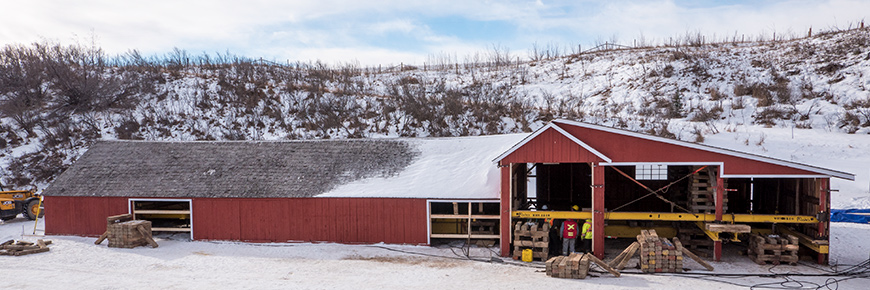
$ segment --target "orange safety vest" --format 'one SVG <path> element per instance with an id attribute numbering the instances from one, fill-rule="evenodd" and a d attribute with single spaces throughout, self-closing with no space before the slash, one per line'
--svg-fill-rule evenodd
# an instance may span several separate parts
<path id="1" fill-rule="evenodd" d="M 563 230 L 562 237 L 564 238 L 573 239 L 577 237 L 579 231 L 578 226 L 578 225 L 575 221 L 571 220 L 566 220 L 563 225 Z"/>

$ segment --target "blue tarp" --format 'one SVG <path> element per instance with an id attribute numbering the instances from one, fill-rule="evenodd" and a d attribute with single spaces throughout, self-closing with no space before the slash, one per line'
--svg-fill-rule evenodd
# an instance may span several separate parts
<path id="1" fill-rule="evenodd" d="M 865 224 L 870 223 L 870 209 L 831 209 L 831 222 L 844 222 L 863 223 Z"/>

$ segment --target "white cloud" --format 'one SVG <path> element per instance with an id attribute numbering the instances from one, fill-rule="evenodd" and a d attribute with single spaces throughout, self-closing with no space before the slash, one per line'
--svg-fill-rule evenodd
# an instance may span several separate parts
<path id="1" fill-rule="evenodd" d="M 528 1 L 418 1 L 393 0 L 371 1 L 326 0 L 318 1 L 231 1 L 227 0 L 199 1 L 155 0 L 145 1 L 89 0 L 70 1 L 54 0 L 13 1 L 0 9 L 0 44 L 28 43 L 47 38 L 67 43 L 75 41 L 74 36 L 86 39 L 93 31 L 103 49 L 111 53 L 122 53 L 130 49 L 138 49 L 146 53 L 166 53 L 175 46 L 193 52 L 230 52 L 252 57 L 303 60 L 312 58 L 335 62 L 357 60 L 366 64 L 422 61 L 429 54 L 443 53 L 463 55 L 486 49 L 493 43 L 434 32 L 425 21 L 429 18 L 457 17 L 477 21 L 497 21 L 509 24 L 511 38 L 496 42 L 510 46 L 513 51 L 525 51 L 532 43 L 589 44 L 597 38 L 607 39 L 616 34 L 624 44 L 643 33 L 645 38 L 659 40 L 696 31 L 709 36 L 723 37 L 737 32 L 749 36 L 773 32 L 803 35 L 810 25 L 817 30 L 837 26 L 841 28 L 864 18 L 870 7 L 870 1 L 849 0 L 764 2 L 707 7 L 697 4 L 688 7 L 671 1 Z M 375 43 L 370 39 L 393 34 L 404 35 L 403 41 L 413 41 L 415 45 L 397 45 L 393 43 Z"/>

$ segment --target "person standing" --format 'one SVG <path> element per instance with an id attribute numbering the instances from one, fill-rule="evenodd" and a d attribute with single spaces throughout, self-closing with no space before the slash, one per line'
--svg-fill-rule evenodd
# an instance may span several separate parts
<path id="1" fill-rule="evenodd" d="M 585 253 L 591 253 L 591 246 L 592 232 L 593 228 L 592 227 L 592 223 L 591 219 L 586 219 L 582 227 L 582 230 L 580 236 L 582 240 L 582 246 L 581 250 Z"/>
<path id="2" fill-rule="evenodd" d="M 577 222 L 572 219 L 568 219 L 563 222 L 559 232 L 562 239 L 562 253 L 565 257 L 570 253 L 575 253 L 575 244 L 579 231 Z"/>

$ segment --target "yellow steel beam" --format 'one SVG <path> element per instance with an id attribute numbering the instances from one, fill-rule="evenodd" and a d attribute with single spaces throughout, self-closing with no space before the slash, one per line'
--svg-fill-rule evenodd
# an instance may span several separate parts
<path id="1" fill-rule="evenodd" d="M 637 220 L 660 221 L 682 221 L 711 222 L 715 221 L 715 214 L 670 213 L 642 212 L 608 212 L 604 214 L 606 220 Z M 819 222 L 814 216 L 786 215 L 770 215 L 748 214 L 723 214 L 723 222 L 734 223 L 793 223 L 800 224 L 817 223 Z M 591 212 L 549 211 L 512 211 L 512 216 L 518 218 L 533 218 L 544 219 L 548 218 L 561 219 L 586 219 L 591 218 Z"/>
<path id="2" fill-rule="evenodd" d="M 793 235 L 799 238 L 799 243 L 819 253 L 824 254 L 829 254 L 829 248 L 828 241 L 822 240 L 817 240 L 813 239 L 806 235 L 802 233 L 798 232 L 786 227 L 778 227 L 777 229 L 783 233 Z"/>
<path id="3" fill-rule="evenodd" d="M 704 222 L 699 221 L 695 223 L 697 224 L 697 226 L 709 237 L 714 241 L 718 241 L 720 240 L 719 237 L 718 232 L 714 232 L 707 230 L 704 224 Z"/>

